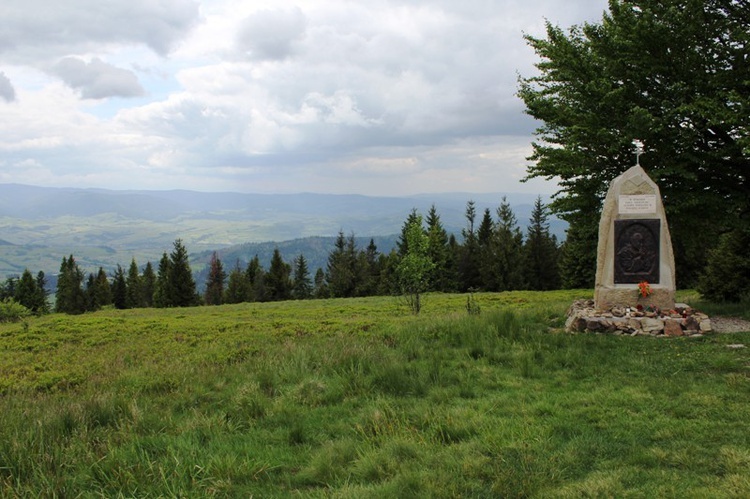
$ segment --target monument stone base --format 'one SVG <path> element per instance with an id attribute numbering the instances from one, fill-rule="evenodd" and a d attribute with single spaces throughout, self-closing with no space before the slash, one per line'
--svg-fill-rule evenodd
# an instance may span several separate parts
<path id="1" fill-rule="evenodd" d="M 636 308 L 639 304 L 644 308 L 657 308 L 661 310 L 668 311 L 675 307 L 675 289 L 663 288 L 651 285 L 651 294 L 646 297 L 639 296 L 637 286 L 627 287 L 618 286 L 614 287 L 600 286 L 595 289 L 594 300 L 596 304 L 596 308 L 600 310 L 608 310 L 614 307 L 631 307 Z"/>

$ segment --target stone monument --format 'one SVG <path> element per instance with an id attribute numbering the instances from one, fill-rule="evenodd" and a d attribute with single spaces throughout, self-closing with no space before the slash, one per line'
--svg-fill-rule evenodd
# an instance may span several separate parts
<path id="1" fill-rule="evenodd" d="M 594 302 L 597 310 L 609 310 L 615 307 L 647 307 L 669 310 L 675 308 L 675 269 L 672 245 L 665 213 L 659 189 L 639 164 L 639 156 L 643 151 L 641 142 L 635 141 L 637 163 L 611 182 L 603 207 L 599 228 Z"/>

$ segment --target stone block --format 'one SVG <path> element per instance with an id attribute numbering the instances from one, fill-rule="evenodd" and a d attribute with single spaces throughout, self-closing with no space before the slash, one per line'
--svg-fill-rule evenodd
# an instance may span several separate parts
<path id="1" fill-rule="evenodd" d="M 683 336 L 684 333 L 680 324 L 678 320 L 666 320 L 664 323 L 664 334 L 668 336 Z"/>

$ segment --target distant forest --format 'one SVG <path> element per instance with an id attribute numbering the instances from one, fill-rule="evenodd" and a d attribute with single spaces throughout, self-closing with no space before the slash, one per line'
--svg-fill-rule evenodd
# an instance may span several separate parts
<path id="1" fill-rule="evenodd" d="M 176 240 L 170 253 L 164 253 L 156 268 L 150 261 L 141 269 L 134 258 L 126 268 L 120 264 L 111 275 L 102 268 L 87 275 L 81 270 L 72 254 L 63 258 L 57 278 L 54 305 L 55 312 L 78 314 L 110 306 L 120 309 L 146 307 L 177 307 L 231 303 L 409 294 L 433 291 L 442 292 L 500 291 L 526 289 L 549 290 L 561 287 L 558 258 L 562 251 L 555 236 L 550 233 L 547 207 L 539 197 L 536 201 L 525 233 L 521 230 L 516 216 L 505 198 L 493 214 L 488 207 L 480 215 L 473 200 L 466 203 L 465 226 L 458 235 L 447 232 L 434 205 L 424 217 L 415 209 L 407 216 L 394 248 L 382 253 L 373 239 L 361 248 L 354 235 L 340 231 L 325 265 L 312 271 L 305 256 L 300 254 L 291 261 L 284 261 L 278 248 L 274 249 L 268 265 L 264 266 L 257 254 L 247 262 L 235 261 L 229 270 L 216 251 L 212 253 L 209 264 L 201 274 L 206 283 L 199 289 L 188 259 L 188 251 L 180 238 Z M 0 299 L 7 306 L 11 304 L 25 308 L 30 313 L 42 314 L 49 311 L 45 275 L 40 271 L 35 278 L 28 269 L 21 276 L 7 279 L 0 289 Z"/>

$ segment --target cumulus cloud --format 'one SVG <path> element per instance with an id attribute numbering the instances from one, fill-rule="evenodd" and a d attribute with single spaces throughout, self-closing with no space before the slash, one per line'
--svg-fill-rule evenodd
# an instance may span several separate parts
<path id="1" fill-rule="evenodd" d="M 3 0 L 0 10 L 0 54 L 13 61 L 31 61 L 46 57 L 56 57 L 100 49 L 107 45 L 118 44 L 145 45 L 161 55 L 166 55 L 189 31 L 199 21 L 199 6 L 195 0 L 112 0 L 105 2 L 98 0 L 67 0 L 63 2 L 51 2 L 47 0 Z"/>
<path id="2" fill-rule="evenodd" d="M 86 99 L 101 99 L 109 97 L 134 97 L 143 95 L 144 91 L 133 72 L 110 65 L 97 58 L 88 63 L 75 57 L 67 57 L 57 62 L 52 71 L 57 75 L 69 86 L 81 92 L 81 96 Z"/>
<path id="3" fill-rule="evenodd" d="M 5 74 L 5 73 L 0 71 L 0 98 L 4 99 L 7 102 L 11 102 L 15 100 L 15 90 L 9 78 Z"/>
<path id="4" fill-rule="evenodd" d="M 522 178 L 535 125 L 516 96 L 518 73 L 527 76 L 534 72 L 535 54 L 523 41 L 523 32 L 543 37 L 545 19 L 563 26 L 599 19 L 608 0 L 570 0 L 562 10 L 554 0 L 462 0 L 380 0 L 373 2 L 310 0 L 293 7 L 268 0 L 68 0 L 52 4 L 44 0 L 0 0 L 0 58 L 13 80 L 10 95 L 0 73 L 0 99 L 19 93 L 13 119 L 0 121 L 0 149 L 10 165 L 32 160 L 49 175 L 82 180 L 77 185 L 109 186 L 293 191 L 357 192 L 379 194 L 455 190 L 471 191 L 514 190 L 504 183 Z M 8 169 L 4 178 L 28 183 L 20 169 Z M 111 96 L 137 97 L 126 101 L 104 99 Z M 55 115 L 54 124 L 43 116 Z"/>
<path id="5" fill-rule="evenodd" d="M 292 52 L 294 43 L 303 37 L 306 27 L 306 18 L 299 7 L 289 9 L 261 10 L 247 17 L 242 23 L 238 31 L 237 40 L 238 51 L 254 59 L 262 59 L 279 60 L 288 57 Z"/>

